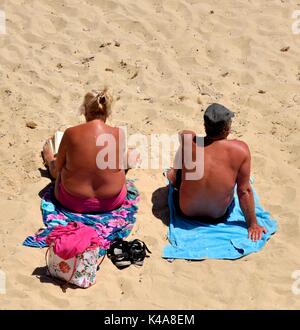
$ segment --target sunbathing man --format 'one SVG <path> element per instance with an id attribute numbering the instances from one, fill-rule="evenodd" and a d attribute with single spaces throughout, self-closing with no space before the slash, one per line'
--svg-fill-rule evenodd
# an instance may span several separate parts
<path id="1" fill-rule="evenodd" d="M 110 114 L 111 109 L 112 97 L 105 88 L 103 91 L 93 91 L 86 94 L 81 109 L 87 122 L 67 129 L 64 133 L 57 155 L 54 155 L 49 145 L 49 139 L 45 144 L 43 150 L 43 155 L 46 165 L 48 165 L 51 176 L 56 179 L 55 190 L 56 199 L 64 206 L 72 211 L 84 213 L 94 212 L 109 211 L 117 208 L 122 205 L 127 193 L 126 188 L 126 181 L 124 167 L 119 167 L 119 149 L 122 144 L 119 144 L 122 135 L 119 128 L 112 127 L 106 124 L 106 120 Z M 115 139 L 116 145 L 111 151 L 115 160 L 115 167 L 99 169 L 99 160 L 97 156 L 102 149 L 107 146 L 97 146 L 96 141 L 99 136 L 109 136 Z"/>
<path id="2" fill-rule="evenodd" d="M 170 181 L 179 188 L 179 206 L 182 213 L 189 217 L 203 217 L 212 221 L 226 216 L 227 211 L 233 200 L 235 184 L 237 186 L 237 192 L 240 205 L 245 217 L 248 227 L 248 237 L 254 241 L 261 239 L 262 233 L 266 233 L 266 229 L 258 225 L 255 212 L 254 198 L 250 183 L 250 163 L 251 159 L 249 149 L 246 143 L 238 140 L 228 140 L 227 137 L 230 132 L 232 118 L 235 114 L 223 106 L 218 104 L 211 104 L 204 113 L 204 119 L 206 134 L 203 145 L 198 144 L 195 132 L 191 131 L 183 131 L 179 133 L 181 141 L 182 159 L 182 170 L 170 169 L 167 175 Z M 202 178 L 195 180 L 186 180 L 186 174 L 190 172 L 191 164 L 186 164 L 184 149 L 184 139 L 187 139 L 188 134 L 192 136 L 191 150 L 189 150 L 193 156 L 193 160 L 195 160 L 196 148 L 204 148 L 204 170 Z"/>

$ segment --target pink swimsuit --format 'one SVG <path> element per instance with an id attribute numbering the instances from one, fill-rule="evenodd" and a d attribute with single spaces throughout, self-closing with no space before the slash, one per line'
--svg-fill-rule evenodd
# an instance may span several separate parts
<path id="1" fill-rule="evenodd" d="M 126 185 L 125 184 L 119 194 L 113 197 L 109 198 L 102 199 L 96 198 L 86 198 L 74 196 L 67 192 L 63 186 L 63 184 L 59 181 L 58 190 L 58 199 L 61 204 L 72 211 L 80 213 L 101 212 L 105 212 L 110 211 L 116 209 L 122 205 L 127 195 Z"/>

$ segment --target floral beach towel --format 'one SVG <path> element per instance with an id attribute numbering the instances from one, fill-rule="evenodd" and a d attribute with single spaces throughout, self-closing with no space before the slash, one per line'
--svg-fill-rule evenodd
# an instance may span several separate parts
<path id="1" fill-rule="evenodd" d="M 49 234 L 57 225 L 66 225 L 70 222 L 76 221 L 95 228 L 98 234 L 101 239 L 101 243 L 99 255 L 104 255 L 109 247 L 112 241 L 118 238 L 126 238 L 130 233 L 136 220 L 136 213 L 138 209 L 139 193 L 132 180 L 127 180 L 127 196 L 122 206 L 116 210 L 104 213 L 94 214 L 82 214 L 69 211 L 57 202 L 54 197 L 54 186 L 52 185 L 44 192 L 41 203 L 41 208 L 44 226 L 35 234 L 26 238 L 22 245 L 33 247 L 37 247 L 42 248 L 47 246 L 46 239 Z"/>

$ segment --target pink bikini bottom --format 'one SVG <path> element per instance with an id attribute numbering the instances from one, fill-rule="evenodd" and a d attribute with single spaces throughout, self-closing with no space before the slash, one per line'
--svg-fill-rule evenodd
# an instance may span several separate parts
<path id="1" fill-rule="evenodd" d="M 60 182 L 58 186 L 58 199 L 61 204 L 72 211 L 80 213 L 101 212 L 105 212 L 110 211 L 116 209 L 122 205 L 127 195 L 126 185 L 125 184 L 119 194 L 113 197 L 109 198 L 102 199 L 96 198 L 89 198 L 77 197 L 72 195 L 68 192 L 64 188 L 62 183 Z"/>

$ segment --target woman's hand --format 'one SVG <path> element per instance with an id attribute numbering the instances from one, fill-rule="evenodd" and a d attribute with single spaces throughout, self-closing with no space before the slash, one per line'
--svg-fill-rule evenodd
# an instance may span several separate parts
<path id="1" fill-rule="evenodd" d="M 47 139 L 43 147 L 42 155 L 44 163 L 45 166 L 48 167 L 51 177 L 55 179 L 57 176 L 56 161 L 56 157 L 53 152 L 52 143 L 52 138 L 48 138 L 50 139 Z"/>
<path id="2" fill-rule="evenodd" d="M 141 164 L 141 161 L 140 154 L 136 149 L 132 148 L 128 148 L 127 154 L 128 168 L 130 169 L 134 168 L 138 168 Z"/>

